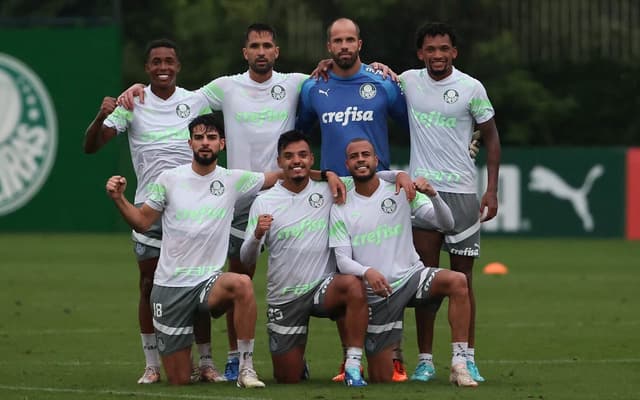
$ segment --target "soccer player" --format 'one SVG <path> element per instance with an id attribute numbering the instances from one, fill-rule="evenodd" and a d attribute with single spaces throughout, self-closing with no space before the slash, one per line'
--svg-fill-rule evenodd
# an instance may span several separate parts
<path id="1" fill-rule="evenodd" d="M 451 269 L 462 273 L 466 276 L 471 310 L 469 329 L 469 348 L 467 352 L 467 367 L 473 379 L 479 382 L 484 381 L 475 364 L 475 312 L 476 306 L 472 283 L 472 271 L 474 259 L 480 255 L 480 223 L 493 218 L 497 213 L 498 174 L 500 155 L 500 141 L 494 118 L 494 111 L 485 89 L 479 81 L 455 68 L 452 63 L 457 58 L 456 35 L 449 25 L 441 23 L 429 23 L 419 28 L 416 37 L 417 55 L 426 68 L 406 71 L 400 75 L 408 103 L 411 142 L 410 171 L 413 177 L 424 177 L 429 181 L 452 210 L 456 226 L 452 230 L 440 231 L 425 225 L 418 219 L 414 220 L 413 237 L 419 256 L 427 266 L 439 265 L 439 253 L 441 248 L 449 252 Z M 424 309 L 422 318 L 426 317 L 429 321 L 420 334 L 420 361 L 412 378 L 423 381 L 431 380 L 435 374 L 432 357 L 433 324 L 436 312 Z M 487 150 L 487 189 L 479 203 L 476 194 L 477 183 L 476 168 L 467 148 L 475 126 L 480 131 L 483 142 Z"/>
<path id="2" fill-rule="evenodd" d="M 349 386 L 363 386 L 367 384 L 361 376 L 360 367 L 368 316 L 367 300 L 362 280 L 352 275 L 336 274 L 335 258 L 328 246 L 328 232 L 329 214 L 333 203 L 330 189 L 326 182 L 310 181 L 309 173 L 314 160 L 307 138 L 302 132 L 293 130 L 281 134 L 278 143 L 278 164 L 284 174 L 284 180 L 259 196 L 252 205 L 244 242 L 241 249 L 241 259 L 245 264 L 254 265 L 263 243 L 269 247 L 267 283 L 268 322 L 267 326 L 275 380 L 280 383 L 296 383 L 300 381 L 305 367 L 304 357 L 310 316 L 332 318 L 342 317 L 346 319 L 344 342 L 347 348 L 345 383 Z"/>
<path id="3" fill-rule="evenodd" d="M 192 153 L 187 142 L 189 136 L 188 123 L 194 116 L 210 111 L 206 101 L 176 85 L 176 79 L 181 68 L 177 46 L 172 41 L 161 39 L 148 43 L 145 53 L 145 67 L 150 83 L 144 90 L 147 97 L 147 104 L 138 104 L 134 111 L 129 111 L 122 107 L 116 107 L 115 98 L 105 97 L 96 117 L 89 126 L 84 137 L 84 153 L 95 153 L 118 134 L 128 133 L 131 157 L 138 183 L 134 203 L 140 207 L 147 198 L 149 187 L 163 171 L 192 161 Z M 144 372 L 138 383 L 148 384 L 160 381 L 160 360 L 152 321 L 151 306 L 149 299 L 160 252 L 162 233 L 162 227 L 159 220 L 144 232 L 131 232 L 140 274 L 139 282 L 140 294 L 138 312 L 142 343 L 146 364 Z M 205 313 L 196 324 L 196 342 L 200 354 L 199 371 L 195 371 L 195 377 L 204 381 L 217 382 L 225 380 L 213 363 L 211 354 L 209 317 Z"/>
<path id="4" fill-rule="evenodd" d="M 359 53 L 362 47 L 359 26 L 351 19 L 341 18 L 332 23 L 327 30 L 327 48 L 333 60 L 328 80 L 309 80 L 304 83 L 301 92 L 296 127 L 308 134 L 318 120 L 320 124 L 321 136 L 321 169 L 332 170 L 340 176 L 348 176 L 348 172 L 344 164 L 344 151 L 351 138 L 367 138 L 373 145 L 380 157 L 380 170 L 388 170 L 390 163 L 387 117 L 391 117 L 408 133 L 408 126 L 406 102 L 399 84 L 382 77 L 382 72 L 362 63 Z"/>
<path id="5" fill-rule="evenodd" d="M 392 187 L 379 179 L 376 173 L 378 162 L 373 145 L 365 139 L 355 139 L 347 146 L 347 166 L 354 180 L 355 188 L 348 192 L 345 204 L 333 206 L 331 211 L 330 246 L 335 249 L 338 267 L 342 273 L 349 273 L 363 278 L 367 286 L 369 303 L 371 312 L 367 331 L 366 348 L 370 382 L 392 382 L 394 370 L 394 348 L 402 336 L 404 310 L 407 306 L 421 308 L 428 307 L 430 302 L 439 301 L 445 296 L 449 296 L 449 318 L 452 340 L 452 363 L 450 381 L 456 385 L 472 387 L 477 385 L 467 371 L 465 354 L 467 343 L 470 307 L 465 276 L 461 273 L 444 269 L 424 267 L 411 241 L 411 214 L 433 229 L 449 230 L 454 224 L 451 211 L 433 188 L 422 178 L 416 180 L 415 185 L 420 194 L 410 203 L 404 197 L 394 194 Z"/>
<path id="6" fill-rule="evenodd" d="M 266 386 L 258 378 L 253 366 L 253 353 L 256 317 L 256 306 L 251 279 L 246 275 L 221 272 L 225 261 L 233 208 L 237 202 L 273 185 L 279 177 L 277 173 L 257 173 L 240 170 L 232 170 L 217 166 L 217 158 L 225 143 L 223 125 L 212 113 L 196 117 L 189 125 L 190 138 L 188 142 L 193 155 L 192 162 L 164 171 L 150 187 L 151 194 L 139 209 L 127 201 L 123 194 L 127 182 L 122 176 L 113 176 L 107 181 L 106 189 L 126 221 L 138 232 L 145 232 L 158 218 L 162 217 L 164 238 L 151 295 L 154 328 L 158 337 L 158 349 L 170 384 L 186 384 L 190 382 L 191 368 L 191 350 L 194 317 L 200 309 L 205 309 L 214 317 L 219 317 L 230 308 L 236 308 L 234 323 L 238 338 L 237 346 L 240 353 L 240 371 L 237 381 L 238 387 L 260 388 Z"/>
<path id="7" fill-rule="evenodd" d="M 321 154 L 320 161 L 321 169 L 334 171 L 341 176 L 350 175 L 344 164 L 344 152 L 349 141 L 355 138 L 366 138 L 371 142 L 380 158 L 379 170 L 389 170 L 390 156 L 387 119 L 390 116 L 408 133 L 408 126 L 406 102 L 399 84 L 387 79 L 383 79 L 382 72 L 362 63 L 359 53 L 362 47 L 359 26 L 351 19 L 341 18 L 334 21 L 327 29 L 327 48 L 333 61 L 328 80 L 309 80 L 304 83 L 301 92 L 296 127 L 309 134 L 317 120 L 320 124 L 321 136 Z M 398 345 L 395 363 L 396 368 L 395 381 L 403 381 L 408 379 L 403 365 L 400 347 Z M 333 380 L 338 381 L 344 380 L 344 364 Z M 405 190 L 414 190 L 405 186 Z"/>

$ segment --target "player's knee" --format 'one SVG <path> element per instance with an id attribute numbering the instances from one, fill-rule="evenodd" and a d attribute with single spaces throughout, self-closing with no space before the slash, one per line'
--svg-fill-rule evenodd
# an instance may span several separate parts
<path id="1" fill-rule="evenodd" d="M 253 296 L 253 286 L 251 278 L 247 275 L 240 275 L 242 274 L 236 276 L 236 281 L 234 285 L 238 294 L 244 297 L 249 297 Z"/>
<path id="2" fill-rule="evenodd" d="M 367 298 L 365 286 L 363 280 L 351 275 L 347 277 L 345 288 L 348 298 L 353 301 L 367 301 Z"/>
<path id="3" fill-rule="evenodd" d="M 453 272 L 451 278 L 451 282 L 450 286 L 453 294 L 458 295 L 468 296 L 468 280 L 465 274 L 458 272 Z"/>

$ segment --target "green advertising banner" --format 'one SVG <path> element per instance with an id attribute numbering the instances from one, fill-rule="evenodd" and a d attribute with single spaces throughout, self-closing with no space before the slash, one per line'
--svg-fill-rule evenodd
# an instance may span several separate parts
<path id="1" fill-rule="evenodd" d="M 115 211 L 104 193 L 104 183 L 109 175 L 123 169 L 119 164 L 124 146 L 108 146 L 97 155 L 87 156 L 82 153 L 82 142 L 85 129 L 96 114 L 104 95 L 117 95 L 121 89 L 121 50 L 119 29 L 114 26 L 95 27 L 57 27 L 0 29 L 0 231 L 96 231 L 111 230 L 122 225 Z"/>
<path id="2" fill-rule="evenodd" d="M 497 218 L 482 224 L 483 233 L 490 234 L 548 237 L 556 236 L 571 237 L 625 237 L 626 166 L 625 162 L 626 148 L 503 148 L 499 182 L 499 209 Z M 486 171 L 483 151 L 477 159 L 479 183 L 478 194 L 482 194 L 486 185 Z M 408 168 L 408 149 L 395 149 L 391 157 L 401 168 Z"/>
<path id="3" fill-rule="evenodd" d="M 543 149 L 509 149 L 504 153 L 500 172 L 499 207 L 499 216 L 494 221 L 484 224 L 483 232 L 510 233 L 531 236 L 577 236 L 600 237 L 624 237 L 625 229 L 625 154 L 627 150 L 622 148 L 547 148 Z"/>

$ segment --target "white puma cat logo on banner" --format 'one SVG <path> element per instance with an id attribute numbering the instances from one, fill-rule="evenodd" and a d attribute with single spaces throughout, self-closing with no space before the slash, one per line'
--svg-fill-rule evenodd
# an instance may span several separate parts
<path id="1" fill-rule="evenodd" d="M 583 228 L 587 231 L 593 231 L 594 227 L 594 223 L 593 218 L 589 210 L 589 206 L 587 197 L 592 188 L 593 183 L 604 173 L 604 167 L 600 164 L 595 164 L 588 173 L 581 188 L 574 188 L 569 185 L 559 176 L 554 172 L 549 169 L 542 166 L 535 166 L 530 173 L 529 191 L 546 192 L 559 199 L 570 201 L 576 213 L 582 222 Z"/>

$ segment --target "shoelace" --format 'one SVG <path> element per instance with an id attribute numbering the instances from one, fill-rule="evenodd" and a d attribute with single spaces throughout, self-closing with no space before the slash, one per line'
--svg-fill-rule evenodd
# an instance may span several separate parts
<path id="1" fill-rule="evenodd" d="M 417 372 L 420 374 L 432 374 L 433 372 L 433 368 L 427 364 L 426 363 L 422 363 L 418 365 Z"/>
<path id="2" fill-rule="evenodd" d="M 248 376 L 257 379 L 257 374 L 255 370 L 248 368 L 246 368 L 241 371 L 241 375 L 246 376 Z"/>
<path id="3" fill-rule="evenodd" d="M 144 375 L 153 374 L 157 374 L 158 372 L 155 367 L 150 366 L 146 366 L 145 369 Z"/>
<path id="4" fill-rule="evenodd" d="M 204 365 L 199 368 L 200 372 L 201 375 L 210 374 L 214 375 L 216 377 L 220 375 L 218 371 L 216 370 L 214 366 L 208 365 Z"/>
<path id="5" fill-rule="evenodd" d="M 457 376 L 463 380 L 465 382 L 469 382 L 469 383 L 473 381 L 469 373 L 469 371 L 465 370 L 461 370 L 463 371 L 457 371 Z"/>

